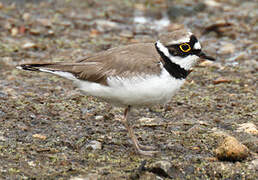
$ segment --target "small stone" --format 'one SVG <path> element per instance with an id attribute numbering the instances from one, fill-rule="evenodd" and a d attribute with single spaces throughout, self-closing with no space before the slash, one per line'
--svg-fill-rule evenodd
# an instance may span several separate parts
<path id="1" fill-rule="evenodd" d="M 231 43 L 226 43 L 222 44 L 220 51 L 221 54 L 233 54 L 235 51 L 235 45 Z"/>
<path id="2" fill-rule="evenodd" d="M 1 135 L 0 136 L 0 141 L 4 142 L 8 139 L 7 138 Z"/>
<path id="3" fill-rule="evenodd" d="M 46 138 L 46 136 L 41 134 L 34 134 L 33 137 L 41 140 L 45 140 Z"/>
<path id="4" fill-rule="evenodd" d="M 203 61 L 198 64 L 198 66 L 203 67 L 207 67 L 212 66 L 213 63 L 214 65 L 214 62 L 206 60 Z"/>
<path id="5" fill-rule="evenodd" d="M 258 158 L 252 161 L 251 162 L 248 168 L 250 169 L 254 169 L 254 170 L 258 171 Z"/>
<path id="6" fill-rule="evenodd" d="M 102 148 L 102 144 L 98 141 L 92 140 L 94 141 L 90 141 L 86 146 L 86 149 L 91 148 L 89 149 L 97 150 Z"/>
<path id="7" fill-rule="evenodd" d="M 17 35 L 19 31 L 18 28 L 15 27 L 11 29 L 11 34 L 12 36 L 16 36 Z"/>
<path id="8" fill-rule="evenodd" d="M 29 161 L 28 164 L 30 166 L 35 167 L 36 165 L 34 161 Z"/>
<path id="9" fill-rule="evenodd" d="M 150 118 L 142 117 L 144 118 L 140 118 L 139 121 L 142 127 L 143 126 L 157 126 L 161 125 L 162 120 L 161 120 L 157 118 Z"/>
<path id="10" fill-rule="evenodd" d="M 162 160 L 160 161 L 155 162 L 149 166 L 151 167 L 149 168 L 154 169 L 160 169 L 160 171 L 162 171 L 169 176 L 172 172 L 171 171 L 172 164 L 168 161 Z"/>
<path id="11" fill-rule="evenodd" d="M 217 62 L 213 62 L 208 60 L 204 60 L 202 61 L 197 65 L 200 67 L 212 67 L 216 68 L 221 69 L 221 70 L 225 68 L 226 67 L 222 66 L 222 64 Z"/>
<path id="12" fill-rule="evenodd" d="M 207 0 L 203 2 L 208 6 L 215 8 L 217 8 L 221 6 L 221 3 L 217 2 L 213 0 Z"/>
<path id="13" fill-rule="evenodd" d="M 249 134 L 258 135 L 258 131 L 255 124 L 251 123 L 242 123 L 244 124 L 240 124 L 238 130 L 237 128 L 237 132 L 244 132 Z"/>
<path id="14" fill-rule="evenodd" d="M 213 84 L 228 83 L 232 81 L 231 80 L 224 77 L 221 77 L 217 78 L 217 79 L 213 81 Z"/>
<path id="15" fill-rule="evenodd" d="M 26 21 L 30 19 L 30 14 L 28 13 L 24 13 L 22 17 L 24 21 L 25 20 Z"/>
<path id="16" fill-rule="evenodd" d="M 48 35 L 54 35 L 55 34 L 53 30 L 48 30 Z"/>
<path id="17" fill-rule="evenodd" d="M 103 120 L 104 118 L 104 116 L 98 115 L 99 116 L 95 116 L 95 120 Z"/>
<path id="18" fill-rule="evenodd" d="M 41 29 L 39 28 L 32 28 L 31 30 L 30 28 L 30 32 L 29 30 L 30 34 L 34 35 L 38 35 L 41 34 Z"/>
<path id="19" fill-rule="evenodd" d="M 100 176 L 98 174 L 94 173 L 90 173 L 84 176 L 81 176 L 73 177 L 69 180 L 93 180 L 100 179 Z"/>
<path id="20" fill-rule="evenodd" d="M 215 152 L 217 158 L 220 160 L 236 161 L 240 161 L 245 159 L 248 157 L 249 153 L 249 151 L 247 147 L 239 142 L 237 139 L 231 136 L 229 136 L 225 138 L 220 145 L 214 152 Z"/>
<path id="21" fill-rule="evenodd" d="M 31 42 L 29 42 L 25 43 L 22 47 L 25 49 L 29 49 L 37 47 L 37 45 L 36 44 Z"/>

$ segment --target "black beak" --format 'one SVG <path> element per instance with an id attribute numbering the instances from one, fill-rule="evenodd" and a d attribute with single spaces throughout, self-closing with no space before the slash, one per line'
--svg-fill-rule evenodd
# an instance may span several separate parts
<path id="1" fill-rule="evenodd" d="M 200 58 L 205 59 L 212 61 L 216 61 L 214 60 L 216 59 L 210 56 L 207 56 L 206 54 L 201 51 L 200 52 L 198 55 Z"/>

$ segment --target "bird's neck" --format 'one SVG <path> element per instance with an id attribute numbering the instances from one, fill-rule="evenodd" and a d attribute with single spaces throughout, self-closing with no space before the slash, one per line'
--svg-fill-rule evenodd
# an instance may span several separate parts
<path id="1" fill-rule="evenodd" d="M 161 58 L 161 63 L 162 61 L 163 66 L 168 72 L 171 76 L 177 79 L 185 79 L 191 71 L 190 72 L 190 67 L 186 69 L 187 68 L 182 67 L 177 63 L 173 61 L 175 60 L 170 57 L 168 53 L 169 53 L 166 47 L 164 47 L 161 43 L 159 44 L 158 43 L 160 42 L 156 42 L 155 45 L 157 51 Z M 160 47 L 160 44 L 162 45 L 162 47 Z"/>

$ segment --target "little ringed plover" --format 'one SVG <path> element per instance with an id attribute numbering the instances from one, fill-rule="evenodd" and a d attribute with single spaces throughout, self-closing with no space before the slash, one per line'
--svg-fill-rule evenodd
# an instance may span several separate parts
<path id="1" fill-rule="evenodd" d="M 183 84 L 186 78 L 190 72 L 190 68 L 196 64 L 199 58 L 215 61 L 215 59 L 206 55 L 201 49 L 201 46 L 195 35 L 183 29 L 172 32 L 165 33 L 160 36 L 159 40 L 154 43 L 139 43 L 110 49 L 85 58 L 76 62 L 69 63 L 63 62 L 38 63 L 22 64 L 16 67 L 19 69 L 45 72 L 60 76 L 71 80 L 84 92 L 88 95 L 95 96 L 105 100 L 111 103 L 125 108 L 124 117 L 122 121 L 127 130 L 130 137 L 137 152 L 144 155 L 151 155 L 156 152 L 147 147 L 145 147 L 138 142 L 133 130 L 128 121 L 128 117 L 131 107 L 140 106 L 149 106 L 157 104 L 164 104 L 170 101 L 172 97 L 180 88 Z"/>

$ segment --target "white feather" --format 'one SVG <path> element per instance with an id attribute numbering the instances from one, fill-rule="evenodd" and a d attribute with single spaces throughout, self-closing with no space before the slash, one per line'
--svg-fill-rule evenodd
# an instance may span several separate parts
<path id="1" fill-rule="evenodd" d="M 197 49 L 195 50 L 201 49 L 201 46 L 199 42 L 195 43 L 195 44 L 193 48 L 193 49 Z"/>
<path id="2" fill-rule="evenodd" d="M 77 80 L 76 83 L 82 91 L 89 95 L 96 96 L 110 101 L 113 103 L 120 105 L 131 105 L 135 106 L 159 104 L 163 104 L 168 102 L 171 98 L 180 88 L 183 84 L 185 80 L 177 79 L 173 78 L 164 68 L 160 75 L 148 75 L 138 76 L 131 78 L 109 77 L 107 81 L 109 86 L 106 86 L 86 81 Z"/>
<path id="3" fill-rule="evenodd" d="M 21 70 L 24 69 L 20 66 L 16 66 L 17 69 Z"/>
<path id="4" fill-rule="evenodd" d="M 72 73 L 60 71 L 54 71 L 48 70 L 41 68 L 39 68 L 39 71 L 45 72 L 57 75 L 71 80 L 77 80 L 77 79 Z"/>

